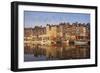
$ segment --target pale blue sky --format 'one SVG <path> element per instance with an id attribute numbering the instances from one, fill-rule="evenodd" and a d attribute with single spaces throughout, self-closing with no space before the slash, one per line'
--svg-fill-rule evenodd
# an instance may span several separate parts
<path id="1" fill-rule="evenodd" d="M 40 25 L 45 26 L 47 24 L 58 24 L 62 22 L 66 22 L 67 24 L 67 22 L 72 23 L 76 22 L 83 23 L 90 23 L 90 14 L 76 13 L 68 13 L 54 12 L 45 12 L 31 11 L 24 11 L 24 26 L 27 27 L 33 27 L 37 25 L 38 26 L 42 26 Z"/>

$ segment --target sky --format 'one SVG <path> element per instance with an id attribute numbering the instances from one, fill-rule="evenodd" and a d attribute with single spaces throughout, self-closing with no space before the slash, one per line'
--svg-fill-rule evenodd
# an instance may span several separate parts
<path id="1" fill-rule="evenodd" d="M 58 24 L 62 22 L 65 22 L 68 23 L 66 22 L 73 23 L 77 22 L 82 23 L 90 23 L 90 14 L 78 13 L 71 13 L 57 12 L 44 12 L 40 11 L 42 12 L 38 11 L 40 12 L 36 11 L 24 11 L 24 27 L 29 27 L 42 26 L 46 26 L 46 24 Z"/>

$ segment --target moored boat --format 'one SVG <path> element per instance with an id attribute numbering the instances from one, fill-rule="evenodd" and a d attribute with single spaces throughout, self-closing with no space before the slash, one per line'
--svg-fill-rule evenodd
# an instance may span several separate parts
<path id="1" fill-rule="evenodd" d="M 88 44 L 88 41 L 82 40 L 75 40 L 74 43 L 76 45 L 84 45 Z"/>

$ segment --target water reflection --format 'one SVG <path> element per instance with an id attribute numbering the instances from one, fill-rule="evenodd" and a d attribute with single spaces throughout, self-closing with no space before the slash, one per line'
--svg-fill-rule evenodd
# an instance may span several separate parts
<path id="1" fill-rule="evenodd" d="M 24 54 L 24 60 L 25 62 L 30 61 L 38 61 L 53 60 L 62 60 L 67 59 L 65 60 L 74 59 L 85 59 L 90 58 L 90 50 L 89 46 L 85 45 L 72 45 L 68 46 L 58 45 L 53 46 L 55 45 L 50 46 L 46 46 L 42 45 L 44 46 L 38 45 L 33 45 L 33 47 L 32 48 L 28 47 L 25 47 Z"/>

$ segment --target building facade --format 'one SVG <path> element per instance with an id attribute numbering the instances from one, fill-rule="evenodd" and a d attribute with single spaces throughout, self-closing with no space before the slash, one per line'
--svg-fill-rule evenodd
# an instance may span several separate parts
<path id="1" fill-rule="evenodd" d="M 65 44 L 69 44 L 70 41 L 74 41 L 73 42 L 76 40 L 89 40 L 90 38 L 90 32 L 89 32 L 90 30 L 87 26 L 87 24 L 75 23 L 71 24 L 67 23 L 59 23 L 61 24 L 56 25 L 58 24 L 52 24 L 54 25 L 48 24 L 44 27 L 40 26 L 36 26 L 33 28 L 24 28 L 24 42 L 25 46 L 28 45 L 33 45 L 37 44 L 42 45 L 49 45 L 62 43 Z"/>

